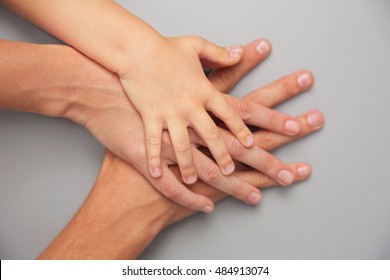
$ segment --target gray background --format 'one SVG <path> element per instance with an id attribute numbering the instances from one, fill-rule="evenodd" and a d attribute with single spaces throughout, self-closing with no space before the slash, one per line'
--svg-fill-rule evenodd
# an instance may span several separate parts
<path id="1" fill-rule="evenodd" d="M 265 191 L 263 201 L 259 207 L 250 207 L 232 199 L 227 199 L 218 205 L 212 215 L 199 214 L 166 230 L 140 258 L 149 259 L 383 259 L 390 259 L 390 241 L 389 134 L 390 102 L 388 82 L 390 77 L 390 0 L 297 1 L 267 0 L 214 1 L 150 0 L 146 1 L 118 1 L 125 7 L 150 23 L 165 35 L 180 35 L 199 34 L 221 45 L 243 44 L 262 37 L 267 38 L 273 43 L 273 53 L 270 58 L 243 80 L 233 93 L 239 96 L 284 75 L 303 68 L 313 70 L 317 80 L 316 86 L 309 92 L 279 107 L 282 111 L 296 115 L 314 108 L 322 109 L 326 117 L 326 126 L 318 133 L 278 150 L 276 154 L 287 162 L 307 161 L 312 164 L 314 173 L 309 180 L 287 189 L 277 188 Z M 55 236 L 80 206 L 92 186 L 101 164 L 104 150 L 86 131 L 71 122 L 23 113 L 0 111 L 0 259 L 34 258 Z M 0 38 L 42 43 L 58 42 L 53 38 L 0 6 Z"/>

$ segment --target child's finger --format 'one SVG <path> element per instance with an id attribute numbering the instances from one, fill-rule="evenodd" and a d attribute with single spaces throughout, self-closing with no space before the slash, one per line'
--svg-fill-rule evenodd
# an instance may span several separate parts
<path id="1" fill-rule="evenodd" d="M 147 157 L 149 169 L 150 174 L 155 178 L 160 177 L 162 173 L 161 164 L 161 146 L 162 124 L 157 120 L 145 120 L 144 123 L 145 128 L 146 150 Z"/>
<path id="2" fill-rule="evenodd" d="M 235 175 L 225 176 L 223 175 L 218 167 L 215 162 L 198 150 L 199 149 L 194 148 L 193 151 L 194 159 L 196 163 L 196 170 L 201 180 L 225 193 L 230 195 L 247 203 L 253 205 L 259 203 L 261 199 L 261 192 L 252 185 L 244 181 L 239 179 Z"/>
<path id="3" fill-rule="evenodd" d="M 219 68 L 233 65 L 239 62 L 242 57 L 244 52 L 244 47 L 240 46 L 221 47 L 201 37 L 197 36 L 193 36 L 189 37 L 186 37 L 191 43 L 202 62 L 202 66 L 209 68 Z"/>
<path id="4" fill-rule="evenodd" d="M 239 114 L 229 103 L 222 94 L 217 92 L 218 93 L 211 94 L 207 102 L 206 106 L 208 110 L 212 112 L 215 116 L 224 122 L 229 129 L 239 140 L 244 146 L 248 147 L 252 146 L 254 142 L 254 138 L 252 134 L 242 119 Z"/>
<path id="5" fill-rule="evenodd" d="M 294 117 L 289 116 L 281 112 L 274 110 L 268 108 L 251 102 L 247 102 L 243 100 L 236 98 L 232 96 L 227 95 L 223 97 L 225 97 L 233 107 L 240 115 L 243 120 L 247 124 L 285 135 L 297 135 L 301 129 L 300 124 L 296 121 Z"/>
<path id="6" fill-rule="evenodd" d="M 234 163 L 228 151 L 225 143 L 220 133 L 219 129 L 209 115 L 204 111 L 199 111 L 199 112 L 192 114 L 191 125 L 192 127 L 201 138 L 211 153 L 221 170 L 224 175 L 230 175 L 234 170 Z"/>
<path id="7" fill-rule="evenodd" d="M 181 123 L 177 120 L 175 120 L 168 124 L 168 128 L 170 137 L 174 151 L 176 159 L 180 169 L 181 174 L 183 181 L 187 184 L 192 184 L 196 182 L 197 176 L 193 160 L 191 149 L 191 144 L 188 132 L 187 126 Z"/>

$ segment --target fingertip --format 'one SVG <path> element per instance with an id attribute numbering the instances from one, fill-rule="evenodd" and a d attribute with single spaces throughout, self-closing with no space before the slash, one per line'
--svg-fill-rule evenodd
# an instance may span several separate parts
<path id="1" fill-rule="evenodd" d="M 212 213 L 214 210 L 214 204 L 208 204 L 202 208 L 202 211 L 206 213 Z"/>
<path id="2" fill-rule="evenodd" d="M 190 185 L 195 183 L 197 181 L 197 177 L 196 175 L 192 175 L 190 176 L 189 176 L 185 178 L 183 178 L 183 179 L 185 183 Z"/>
<path id="3" fill-rule="evenodd" d="M 292 135 L 297 135 L 301 130 L 301 126 L 299 122 L 295 120 L 287 120 L 285 123 L 285 128 L 288 133 Z"/>
<path id="4" fill-rule="evenodd" d="M 283 169 L 278 173 L 277 177 L 280 183 L 284 186 L 288 186 L 292 184 L 294 180 L 294 174 L 291 170 L 287 169 Z"/>
<path id="5" fill-rule="evenodd" d="M 297 76 L 297 82 L 299 86 L 303 89 L 307 89 L 313 86 L 315 80 L 314 76 L 311 71 L 307 70 L 301 70 Z"/>
<path id="6" fill-rule="evenodd" d="M 262 198 L 262 193 L 259 191 L 257 190 L 252 192 L 248 195 L 247 200 L 247 202 L 252 205 L 256 205 L 259 204 Z"/>
<path id="7" fill-rule="evenodd" d="M 258 39 L 256 43 L 256 50 L 260 55 L 265 56 L 269 55 L 272 49 L 272 45 L 268 40 L 264 39 Z"/>
<path id="8" fill-rule="evenodd" d="M 254 138 L 253 134 L 251 134 L 247 136 L 245 140 L 245 143 L 244 143 L 246 147 L 252 147 L 254 144 Z"/>
<path id="9" fill-rule="evenodd" d="M 305 163 L 306 164 L 303 164 L 299 166 L 298 166 L 296 170 L 298 175 L 303 178 L 306 178 L 310 176 L 312 171 L 311 167 L 310 165 Z"/>
<path id="10" fill-rule="evenodd" d="M 324 124 L 325 120 L 324 116 L 322 112 L 318 110 L 313 110 L 306 113 L 306 120 L 309 125 L 315 130 L 321 129 Z"/>
<path id="11" fill-rule="evenodd" d="M 243 47 L 239 45 L 234 45 L 236 46 L 230 46 L 226 47 L 226 50 L 228 50 L 230 54 L 230 58 L 234 59 L 238 59 L 242 57 L 244 51 Z"/>
<path id="12" fill-rule="evenodd" d="M 162 169 L 158 167 L 151 167 L 150 169 L 150 173 L 152 177 L 156 178 L 161 177 L 162 173 Z"/>
<path id="13" fill-rule="evenodd" d="M 222 173 L 227 176 L 228 175 L 232 174 L 234 172 L 235 168 L 235 166 L 233 162 L 229 164 L 224 168 L 222 169 Z"/>

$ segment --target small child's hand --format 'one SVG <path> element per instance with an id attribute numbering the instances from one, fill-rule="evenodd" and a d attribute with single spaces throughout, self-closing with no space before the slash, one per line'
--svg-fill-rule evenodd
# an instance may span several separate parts
<path id="1" fill-rule="evenodd" d="M 250 131 L 246 126 L 240 116 L 223 96 L 209 81 L 203 71 L 202 64 L 208 67 L 218 68 L 236 64 L 241 58 L 243 51 L 242 47 L 221 48 L 199 37 L 180 37 L 176 38 L 163 38 L 159 45 L 151 46 L 145 46 L 145 52 L 140 57 L 139 69 L 120 74 L 121 83 L 127 95 L 142 117 L 145 128 L 146 150 L 150 174 L 156 178 L 162 175 L 161 160 L 161 144 L 162 130 L 168 130 L 183 180 L 186 184 L 191 184 L 198 180 L 191 152 L 191 145 L 187 127 L 193 128 L 203 140 L 212 154 L 223 174 L 228 175 L 234 171 L 234 163 L 216 125 L 207 111 L 209 111 L 224 122 L 230 130 L 244 146 L 249 147 L 253 144 L 254 140 Z"/>

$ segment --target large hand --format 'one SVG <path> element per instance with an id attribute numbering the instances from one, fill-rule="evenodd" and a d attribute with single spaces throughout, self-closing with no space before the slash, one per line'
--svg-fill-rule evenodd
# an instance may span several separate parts
<path id="1" fill-rule="evenodd" d="M 149 244 L 164 227 L 192 215 L 194 212 L 178 205 L 167 199 L 154 189 L 152 185 L 129 164 L 108 151 L 98 178 L 92 191 L 78 213 L 61 233 L 40 256 L 41 259 L 125 259 L 136 258 Z M 245 97 L 270 106 L 280 103 L 310 87 L 313 83 L 313 79 L 310 73 L 300 71 L 284 78 L 270 85 L 253 92 Z M 298 117 L 302 127 L 300 134 L 294 137 L 289 137 L 266 131 L 255 132 L 255 146 L 266 149 L 273 149 L 318 130 L 323 124 L 322 114 L 316 110 Z M 237 177 L 261 188 L 275 185 L 276 183 L 268 177 L 255 171 L 237 171 L 233 174 Z M 201 180 L 190 186 L 191 190 L 199 194 L 206 196 L 214 201 L 218 201 L 226 195 Z M 228 79 L 221 83 L 222 87 L 236 80 L 262 58 L 255 54 L 250 62 L 241 64 L 242 68 L 236 68 Z M 299 181 L 307 178 L 310 174 L 310 167 L 302 162 L 290 165 L 295 173 L 294 180 Z M 171 166 L 172 170 L 180 177 L 177 166 Z M 246 157 L 251 155 L 241 155 Z"/>
<path id="2" fill-rule="evenodd" d="M 113 93 L 106 95 L 105 99 L 114 96 L 112 101 L 107 100 L 103 103 L 96 102 L 91 107 L 89 116 L 78 121 L 86 126 L 98 140 L 102 142 L 106 147 L 122 158 L 131 163 L 158 189 L 165 195 L 179 203 L 194 210 L 212 211 L 212 201 L 194 194 L 176 180 L 172 173 L 167 168 L 168 163 L 176 162 L 174 150 L 168 148 L 171 144 L 163 149 L 164 153 L 163 164 L 164 172 L 162 177 L 158 179 L 151 177 L 146 168 L 146 162 L 143 127 L 139 116 L 118 87 L 113 87 Z M 253 197 L 259 197 L 259 191 L 253 186 L 232 176 L 224 179 L 224 183 L 212 182 L 216 172 L 214 167 L 206 167 L 198 163 L 196 167 L 201 179 L 205 180 L 221 190 L 251 204 L 258 203 L 259 199 Z M 286 124 L 294 123 L 295 119 L 255 104 L 248 104 L 241 102 L 239 112 L 245 105 L 256 108 L 256 117 L 247 122 L 257 125 L 288 135 L 295 134 L 288 131 Z M 258 40 L 246 46 L 243 63 L 229 68 L 218 70 L 211 75 L 212 82 L 218 84 L 218 78 L 226 80 L 224 76 L 230 71 L 242 72 L 244 68 L 248 71 L 257 63 L 269 53 L 270 48 L 262 54 L 258 51 L 258 46 L 264 46 L 267 42 Z M 293 175 L 290 168 L 271 155 L 261 150 L 261 155 L 263 155 L 266 163 L 271 163 L 274 168 L 269 170 L 265 168 L 259 168 L 282 184 L 287 185 L 293 181 Z M 79 68 L 84 72 L 75 76 L 81 79 L 78 83 L 85 83 L 92 78 L 84 75 L 92 71 L 96 76 L 97 71 L 87 70 L 91 67 L 90 63 Z M 195 158 L 203 162 L 202 158 L 203 154 L 196 150 L 192 150 Z M 107 81 L 108 77 L 98 77 L 93 78 L 98 84 L 94 86 L 100 87 L 99 81 Z M 113 80 L 113 76 L 106 73 L 101 73 L 102 76 L 107 75 Z M 289 176 L 279 177 L 280 172 Z M 248 66 L 248 60 L 256 62 Z M 90 102 L 100 99 L 94 97 Z"/>

